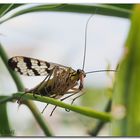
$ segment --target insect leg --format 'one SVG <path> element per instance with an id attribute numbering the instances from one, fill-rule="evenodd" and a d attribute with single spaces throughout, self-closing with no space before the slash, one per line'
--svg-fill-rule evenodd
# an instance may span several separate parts
<path id="1" fill-rule="evenodd" d="M 20 104 L 21 98 L 27 93 L 33 93 L 33 95 L 36 99 L 35 93 L 36 95 L 36 91 L 38 91 L 38 89 L 44 82 L 48 77 L 47 84 L 49 80 L 52 75 L 55 68 L 54 68 L 50 71 L 50 75 L 47 75 L 41 83 L 34 88 L 30 90 L 26 90 L 25 93 L 20 96 L 17 102 L 18 103 Z M 46 107 L 45 106 L 45 108 L 46 108 Z"/>
<path id="2" fill-rule="evenodd" d="M 79 89 L 75 89 L 75 91 L 71 91 L 67 93 L 74 93 L 64 98 L 60 99 L 60 101 L 63 101 L 68 98 L 74 95 L 80 91 Z M 57 106 L 57 104 L 52 111 L 50 115 L 51 117 L 52 115 L 55 110 Z M 68 109 L 64 109 L 68 112 L 70 111 Z"/>
<path id="3" fill-rule="evenodd" d="M 83 92 L 83 93 L 76 97 L 72 100 L 71 105 L 73 104 L 75 100 L 85 94 L 85 92 Z"/>
<path id="4" fill-rule="evenodd" d="M 36 92 L 38 89 L 44 82 L 50 75 L 47 75 L 41 83 L 34 88 L 29 90 L 27 90 L 26 89 L 25 94 L 28 93 L 33 93 L 34 98 L 36 98 L 35 93 L 36 95 Z M 21 101 L 21 96 L 20 99 Z"/>
<path id="5" fill-rule="evenodd" d="M 40 88 L 43 88 L 41 86 L 43 85 L 45 81 L 46 81 L 45 86 L 46 88 L 48 85 L 48 83 L 51 77 L 55 72 L 56 71 L 56 67 L 54 67 L 54 68 L 50 70 L 50 74 L 46 76 L 44 80 L 38 85 L 33 89 L 32 90 L 28 90 L 32 92 L 34 97 L 35 97 L 36 92 L 39 92 L 38 95 L 39 93 L 42 97 L 42 94 L 40 94 L 39 90 L 40 92 Z M 47 82 L 46 80 L 47 79 Z"/>
<path id="6" fill-rule="evenodd" d="M 51 74 L 46 76 L 44 80 L 38 85 L 36 85 L 38 86 L 33 89 L 28 91 L 28 92 L 31 91 L 31 93 L 32 91 L 34 98 L 37 90 L 38 92 L 38 90 L 47 78 L 48 78 L 47 82 L 47 84 L 49 80 L 53 73 L 53 69 L 52 68 Z"/>
<path id="7" fill-rule="evenodd" d="M 69 93 L 74 93 L 66 97 L 61 99 L 61 101 L 62 101 L 74 95 L 80 91 L 79 89 L 74 91 L 68 92 Z"/>
<path id="8" fill-rule="evenodd" d="M 51 74 L 50 74 L 48 79 L 45 85 L 46 88 L 48 85 L 48 83 L 53 73 L 55 78 L 56 76 L 56 71 L 57 67 L 54 67 L 51 72 Z M 44 81 L 45 81 L 45 80 L 44 79 Z"/>
<path id="9" fill-rule="evenodd" d="M 49 104 L 48 102 L 47 105 L 44 108 L 41 113 L 43 113 Z M 50 114 L 50 117 L 52 113 Z M 55 109 L 53 109 L 54 111 Z M 54 97 L 55 98 L 55 97 Z M 52 111 L 53 112 L 53 111 Z"/>
<path id="10" fill-rule="evenodd" d="M 53 70 L 51 74 L 46 83 L 45 87 L 49 86 L 48 85 L 48 83 L 52 74 L 53 74 L 52 87 L 54 87 L 55 83 L 55 82 L 57 79 L 57 75 L 58 67 L 56 65 L 53 69 Z M 44 112 L 46 108 L 49 104 L 47 104 L 42 111 L 42 114 Z M 54 98 L 58 95 L 56 95 L 50 98 Z M 46 90 L 46 92 L 47 92 L 47 91 Z M 55 109 L 54 108 L 54 110 L 55 110 Z M 52 113 L 51 112 L 51 114 L 52 114 Z"/>
<path id="11" fill-rule="evenodd" d="M 62 99 L 63 100 L 64 99 L 65 101 L 65 99 L 70 97 L 81 91 L 78 87 L 78 89 L 76 88 L 71 88 L 76 91 L 75 92 L 75 93 L 72 94 Z M 68 109 L 64 109 L 68 112 L 70 112 L 70 110 Z M 72 105 L 74 101 L 73 100 L 75 100 L 75 97 L 72 101 L 71 104 Z M 78 95 L 76 98 L 77 100 Z"/>
<path id="12" fill-rule="evenodd" d="M 57 106 L 55 106 L 52 111 L 50 115 L 51 117 L 53 113 L 54 112 Z"/>
<path id="13" fill-rule="evenodd" d="M 80 84 L 80 85 L 78 89 L 81 91 L 82 91 L 83 87 L 83 77 L 81 77 Z M 82 93 L 82 94 L 76 97 L 72 100 L 71 105 L 73 104 L 75 100 L 85 94 L 85 92 Z"/>
<path id="14" fill-rule="evenodd" d="M 77 91 L 77 92 L 70 95 L 62 99 L 62 101 L 74 95 L 80 91 Z M 70 109 L 64 109 L 68 112 L 70 112 Z M 71 105 L 72 105 L 72 104 L 71 103 Z"/>
<path id="15" fill-rule="evenodd" d="M 48 102 L 47 104 L 44 108 L 41 113 L 43 113 L 49 104 Z"/>

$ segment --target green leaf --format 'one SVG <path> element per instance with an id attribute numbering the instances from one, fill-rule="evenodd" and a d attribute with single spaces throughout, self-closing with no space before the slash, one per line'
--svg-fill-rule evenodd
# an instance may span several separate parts
<path id="1" fill-rule="evenodd" d="M 56 12 L 54 11 L 61 12 L 73 12 L 77 13 L 92 14 L 96 14 L 94 13 L 98 14 L 112 16 L 127 18 L 129 18 L 129 17 L 131 13 L 131 9 L 123 8 L 123 6 L 119 7 L 112 5 L 108 5 L 100 4 L 96 5 L 90 4 L 84 4 L 86 5 L 82 4 L 47 4 L 43 5 L 36 5 L 28 8 L 22 9 L 14 13 L 10 16 L 3 20 L 2 18 L 0 21 L 0 23 L 2 23 L 14 17 L 16 17 L 20 15 L 25 14 L 32 12 L 38 12 L 51 11 Z"/>
<path id="2" fill-rule="evenodd" d="M 22 5 L 23 4 L 1 4 L 0 7 L 0 17 L 4 16 L 5 14 L 14 9 Z"/>
<path id="3" fill-rule="evenodd" d="M 110 4 L 110 5 L 121 8 L 126 9 L 132 10 L 134 5 L 135 4 Z"/>
<path id="4" fill-rule="evenodd" d="M 133 13 L 131 21 L 131 25 L 128 37 L 126 43 L 124 54 L 121 63 L 120 61 L 119 69 L 117 74 L 116 85 L 115 90 L 113 96 L 113 102 L 112 113 L 114 117 L 113 124 L 112 129 L 113 127 L 113 135 L 116 136 L 140 136 L 140 19 L 140 5 L 136 5 L 134 9 L 134 13 Z"/>

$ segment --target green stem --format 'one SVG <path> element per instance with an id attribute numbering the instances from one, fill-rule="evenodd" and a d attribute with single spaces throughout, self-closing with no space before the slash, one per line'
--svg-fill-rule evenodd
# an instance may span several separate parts
<path id="1" fill-rule="evenodd" d="M 14 101 L 13 96 L 0 96 L 0 104 L 6 103 L 8 101 L 13 101 L 13 99 Z"/>
<path id="2" fill-rule="evenodd" d="M 47 123 L 47 126 L 46 124 L 46 120 L 45 119 L 40 112 L 36 107 L 31 101 L 29 102 L 30 101 L 26 101 L 26 104 L 28 107 L 32 112 L 32 113 L 37 121 L 40 125 L 40 126 L 46 135 L 47 136 L 51 137 L 52 136 L 53 136 L 51 131 L 50 130 Z"/>
<path id="3" fill-rule="evenodd" d="M 15 134 L 13 133 L 14 131 L 10 128 L 8 116 L 7 112 L 6 103 L 2 104 L 0 104 L 0 136 L 1 136 L 5 137 L 3 136 L 8 137 L 12 136 Z"/>
<path id="4" fill-rule="evenodd" d="M 56 105 L 63 108 L 72 110 L 73 111 L 84 115 L 90 117 L 99 119 L 103 121 L 111 121 L 111 119 L 112 119 L 110 114 L 109 113 L 99 112 L 93 110 L 85 107 L 81 107 L 67 104 L 65 103 L 52 98 L 47 97 L 38 95 L 35 96 L 38 98 L 36 98 L 30 93 L 26 94 L 22 97 L 23 103 L 25 99 L 25 101 L 28 99 L 42 102 L 49 103 L 55 105 Z M 13 95 L 13 99 L 19 99 L 19 96 L 20 98 L 22 94 L 23 94 L 25 93 L 19 92 L 14 94 Z M 3 101 L 1 102 L 0 100 L 0 103 L 3 103 Z M 8 97 L 7 98 L 8 100 Z"/>
<path id="5" fill-rule="evenodd" d="M 30 101 L 25 101 L 25 103 L 29 108 L 36 119 L 38 123 L 44 132 L 47 136 L 52 136 L 52 134 L 47 125 L 46 121 L 43 117 L 43 116 L 38 114 L 40 113 L 34 103 Z M 0 45 L 0 55 L 4 63 L 12 77 L 16 85 L 18 90 L 20 91 L 24 91 L 24 89 L 25 89 L 23 84 L 18 76 L 15 72 L 10 69 L 7 62 L 8 62 L 8 57 L 6 53 L 1 44 Z M 11 98 L 8 99 L 11 100 Z"/>
<path id="6" fill-rule="evenodd" d="M 7 69 L 12 77 L 15 83 L 18 90 L 19 91 L 24 91 L 24 89 L 25 89 L 23 84 L 20 79 L 16 73 L 12 71 L 13 70 L 9 68 L 11 67 L 9 67 L 7 61 L 8 63 L 8 57 L 6 53 L 1 44 L 0 45 L 0 55 L 4 63 L 7 68 Z"/>

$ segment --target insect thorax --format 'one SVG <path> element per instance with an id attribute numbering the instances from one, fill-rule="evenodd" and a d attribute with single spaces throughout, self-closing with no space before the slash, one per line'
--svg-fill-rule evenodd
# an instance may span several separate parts
<path id="1" fill-rule="evenodd" d="M 61 97 L 73 88 L 77 86 L 81 75 L 84 75 L 85 78 L 85 74 L 82 70 L 78 70 L 76 71 L 69 67 L 70 68 L 64 69 L 63 69 L 59 67 L 56 67 L 58 68 L 53 71 L 53 76 L 49 79 L 45 81 L 44 82 L 41 86 L 34 90 L 35 92 L 36 90 L 36 94 L 40 94 L 41 95 L 50 97 L 55 98 L 59 98 Z"/>

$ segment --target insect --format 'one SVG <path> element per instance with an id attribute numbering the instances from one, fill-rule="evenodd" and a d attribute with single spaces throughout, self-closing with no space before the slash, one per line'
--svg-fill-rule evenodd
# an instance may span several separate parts
<path id="1" fill-rule="evenodd" d="M 108 71 L 112 71 L 114 72 L 116 70 L 101 70 L 86 72 L 84 72 L 84 68 L 86 55 L 86 42 L 87 32 L 87 28 L 89 21 L 93 15 L 91 16 L 90 16 L 86 24 L 85 33 L 85 39 L 84 56 L 82 69 L 79 69 L 75 70 L 70 67 L 50 62 L 40 60 L 23 56 L 15 56 L 9 59 L 8 62 L 9 66 L 15 71 L 21 74 L 21 75 L 30 76 L 46 76 L 44 80 L 42 82 L 32 89 L 27 90 L 25 93 L 33 93 L 33 96 L 36 97 L 35 95 L 37 94 L 43 96 L 47 96 L 52 98 L 59 99 L 62 101 L 78 93 L 83 90 L 84 86 L 84 78 L 85 78 L 87 74 L 91 73 Z M 83 92 L 72 100 L 71 104 L 78 98 L 84 94 L 84 92 Z M 50 115 L 51 116 L 56 108 L 58 106 L 55 106 Z M 43 110 L 42 113 L 48 105 L 48 103 Z M 69 95 L 63 98 L 62 98 L 64 95 Z M 19 101 L 21 99 L 20 97 Z"/>

